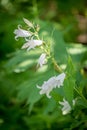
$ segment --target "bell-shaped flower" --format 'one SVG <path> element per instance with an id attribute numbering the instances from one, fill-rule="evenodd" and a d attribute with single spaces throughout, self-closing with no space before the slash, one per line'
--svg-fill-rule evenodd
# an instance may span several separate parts
<path id="1" fill-rule="evenodd" d="M 43 41 L 41 40 L 36 40 L 30 39 L 32 40 L 28 40 L 22 47 L 22 49 L 28 48 L 27 49 L 28 52 L 30 49 L 34 49 L 37 45 L 38 46 L 42 45 Z"/>
<path id="2" fill-rule="evenodd" d="M 68 104 L 68 100 L 67 102 L 64 98 L 63 101 L 64 102 L 60 102 L 59 100 L 59 104 L 63 106 L 62 111 L 63 116 L 64 115 L 68 114 L 71 110 L 71 107 L 69 103 Z"/>
<path id="3" fill-rule="evenodd" d="M 41 68 L 45 63 L 46 65 L 46 54 L 44 53 L 42 53 L 38 60 L 38 66 L 39 64 Z"/>
<path id="4" fill-rule="evenodd" d="M 65 77 L 65 73 L 63 73 L 61 74 L 60 75 L 51 77 L 48 81 L 44 81 L 43 85 L 42 86 L 38 86 L 37 84 L 37 88 L 41 89 L 40 92 L 40 94 L 46 94 L 47 97 L 50 98 L 52 97 L 49 95 L 50 93 L 53 89 L 54 88 L 58 87 L 58 88 L 63 85 L 63 82 Z"/>
<path id="5" fill-rule="evenodd" d="M 17 38 L 20 37 L 24 37 L 24 38 L 28 37 L 32 35 L 30 32 L 20 28 L 20 24 L 18 27 L 19 28 L 14 30 L 14 32 L 15 36 L 16 34 L 15 39 L 18 40 Z"/>
<path id="6" fill-rule="evenodd" d="M 64 115 L 68 114 L 71 110 L 72 109 L 70 105 L 67 100 L 63 99 L 63 102 L 60 102 L 59 100 L 59 104 L 63 106 L 62 111 L 63 116 Z M 73 107 L 75 104 L 75 100 L 71 101 L 73 102 Z"/>
<path id="7" fill-rule="evenodd" d="M 51 78 L 47 81 L 44 81 L 43 85 L 41 87 L 37 85 L 37 89 L 38 88 L 42 89 L 40 90 L 40 94 L 46 94 L 47 97 L 50 98 L 52 97 L 48 94 L 51 92 L 55 85 L 53 84 L 55 84 L 54 80 L 55 82 L 55 77 L 53 77 Z"/>

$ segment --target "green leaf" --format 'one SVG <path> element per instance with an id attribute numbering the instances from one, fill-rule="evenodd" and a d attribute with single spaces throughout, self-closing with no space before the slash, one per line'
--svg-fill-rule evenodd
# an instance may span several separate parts
<path id="1" fill-rule="evenodd" d="M 69 45 L 68 43 L 66 47 L 68 52 L 74 61 L 74 63 L 82 62 L 83 61 L 87 59 L 87 48 L 83 45 L 75 43 L 70 43 Z"/>
<path id="2" fill-rule="evenodd" d="M 82 106 L 85 108 L 87 108 L 87 101 L 85 102 L 80 96 L 77 100 L 77 105 Z"/>
<path id="3" fill-rule="evenodd" d="M 63 86 L 64 94 L 64 95 L 68 102 L 72 105 L 72 101 L 74 97 L 74 93 L 73 90 L 74 92 L 75 82 L 75 70 L 71 57 L 68 57 L 68 62 L 66 70 L 66 78 L 64 82 L 64 88 Z"/>
<path id="4" fill-rule="evenodd" d="M 61 101 L 64 94 L 63 91 L 63 87 L 59 87 L 61 88 L 57 88 L 55 89 L 51 92 L 52 96 L 58 105 L 59 100 L 60 101 Z"/>
<path id="5" fill-rule="evenodd" d="M 20 72 L 25 71 L 36 64 L 37 64 L 37 60 L 41 52 L 41 51 L 37 49 L 33 51 L 34 50 L 32 50 L 28 52 L 25 50 L 26 51 L 21 50 L 14 53 L 14 55 L 7 63 L 6 65 L 5 63 L 5 68 L 9 70 L 9 71 Z"/>
<path id="6" fill-rule="evenodd" d="M 30 79 L 21 84 L 20 85 L 18 91 L 18 97 L 17 97 L 19 101 L 22 101 L 20 102 L 25 101 L 27 102 L 28 105 L 29 103 L 29 113 L 31 111 L 33 106 L 36 102 L 40 100 L 41 96 L 42 97 L 39 93 L 40 90 L 36 87 L 36 85 L 40 85 L 41 86 L 42 85 L 44 81 L 48 80 L 52 75 L 53 77 L 53 70 L 51 68 L 47 69 L 47 70 L 43 72 L 39 72 L 42 70 L 40 70 L 36 73 L 32 72 L 32 70 L 29 72 L 32 73 L 32 77 L 30 77 Z"/>
<path id="7" fill-rule="evenodd" d="M 62 33 L 57 30 L 56 29 L 53 33 L 54 45 L 54 56 L 57 61 L 64 64 L 65 63 L 66 63 L 67 56 L 66 45 L 66 44 L 63 39 Z"/>
<path id="8" fill-rule="evenodd" d="M 49 100 L 48 98 L 47 102 L 48 101 L 47 105 L 45 107 L 44 114 L 48 114 L 49 112 L 53 112 L 56 107 L 56 103 L 53 99 Z"/>
<path id="9" fill-rule="evenodd" d="M 74 93 L 73 92 L 75 86 L 75 82 L 74 78 L 70 77 L 65 80 L 63 89 L 64 91 L 64 95 L 68 102 L 72 105 L 72 101 L 74 97 L 73 96 Z"/>

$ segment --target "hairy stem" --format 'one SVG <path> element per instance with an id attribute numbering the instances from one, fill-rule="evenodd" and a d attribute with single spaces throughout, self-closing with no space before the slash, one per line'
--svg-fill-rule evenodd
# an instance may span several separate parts
<path id="1" fill-rule="evenodd" d="M 62 72 L 62 70 L 59 66 L 54 58 L 52 58 L 52 61 L 56 70 L 59 72 Z"/>

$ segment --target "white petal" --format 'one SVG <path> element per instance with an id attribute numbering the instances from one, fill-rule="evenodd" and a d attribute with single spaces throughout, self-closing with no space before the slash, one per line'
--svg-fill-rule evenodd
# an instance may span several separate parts
<path id="1" fill-rule="evenodd" d="M 36 87 L 40 89 L 41 89 L 41 87 L 37 85 Z"/>
<path id="2" fill-rule="evenodd" d="M 66 73 L 63 73 L 61 74 L 56 77 L 57 83 L 57 85 L 60 89 L 60 86 L 63 86 L 63 83 L 66 75 L 64 74 Z"/>
<path id="3" fill-rule="evenodd" d="M 65 73 L 63 73 L 59 75 L 55 78 L 58 80 L 64 80 L 65 76 L 66 76 Z"/>
<path id="4" fill-rule="evenodd" d="M 34 40 L 32 41 L 36 44 L 35 45 L 39 46 L 42 45 L 43 41 L 41 40 Z"/>
<path id="5" fill-rule="evenodd" d="M 22 49 L 28 48 L 29 47 L 29 43 L 25 43 L 22 47 Z"/>
<path id="6" fill-rule="evenodd" d="M 49 93 L 50 92 L 46 93 L 46 95 L 48 98 L 52 98 L 51 97 L 49 94 Z"/>

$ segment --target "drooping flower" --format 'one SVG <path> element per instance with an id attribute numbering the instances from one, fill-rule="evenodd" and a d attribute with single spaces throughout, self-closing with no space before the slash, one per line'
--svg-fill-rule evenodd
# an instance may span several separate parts
<path id="1" fill-rule="evenodd" d="M 38 46 L 42 45 L 43 41 L 41 40 L 36 40 L 30 39 L 32 40 L 28 40 L 22 47 L 22 49 L 28 48 L 27 49 L 28 52 L 30 49 L 34 49 L 37 45 Z"/>
<path id="2" fill-rule="evenodd" d="M 59 100 L 59 104 L 63 106 L 62 111 L 63 116 L 64 115 L 68 114 L 71 110 L 71 107 L 69 103 L 68 104 L 68 100 L 67 102 L 64 98 L 63 101 L 64 102 L 60 102 Z"/>
<path id="3" fill-rule="evenodd" d="M 17 38 L 20 37 L 24 37 L 24 38 L 28 37 L 32 35 L 30 32 L 20 28 L 20 25 L 18 25 L 18 29 L 15 29 L 14 32 L 15 36 L 16 34 L 15 39 L 18 40 Z"/>
<path id="4" fill-rule="evenodd" d="M 71 110 L 72 109 L 70 105 L 67 100 L 66 101 L 63 97 L 63 102 L 58 101 L 60 102 L 58 103 L 63 106 L 62 111 L 63 116 L 64 115 L 68 114 Z M 73 107 L 75 104 L 75 100 L 71 101 L 73 102 Z"/>
<path id="5" fill-rule="evenodd" d="M 54 76 L 49 79 L 47 80 L 49 81 L 44 81 L 43 85 L 42 86 L 38 86 L 37 84 L 37 88 L 41 89 L 40 92 L 40 94 L 46 94 L 47 97 L 50 98 L 52 97 L 49 95 L 50 93 L 53 89 L 54 88 L 58 87 L 58 88 L 63 85 L 63 82 L 65 78 L 65 73 L 63 73 L 57 76 Z"/>
<path id="6" fill-rule="evenodd" d="M 48 94 L 52 91 L 53 87 L 54 89 L 54 82 L 55 84 L 54 80 L 55 82 L 55 77 L 50 78 L 48 81 L 44 81 L 43 85 L 41 87 L 37 85 L 37 89 L 38 88 L 42 89 L 40 90 L 40 94 L 46 94 L 47 97 L 50 98 L 52 97 Z"/>
<path id="7" fill-rule="evenodd" d="M 46 54 L 44 53 L 42 53 L 38 60 L 38 66 L 39 64 L 41 68 L 45 63 L 46 65 Z"/>

